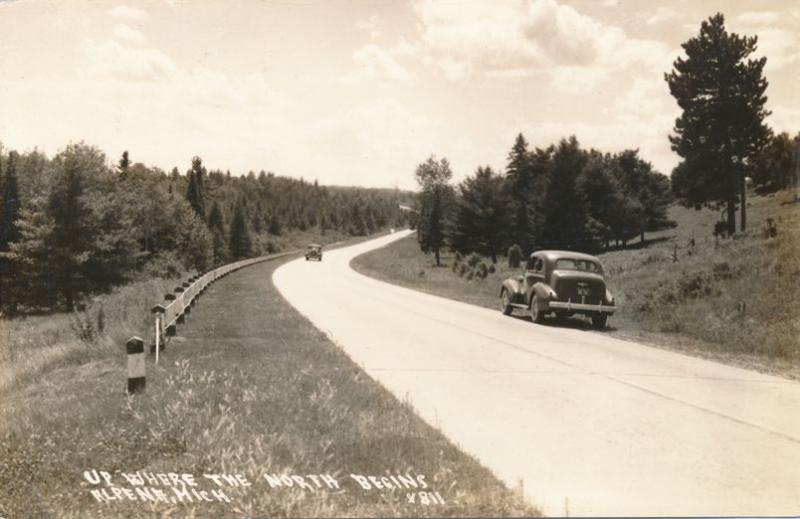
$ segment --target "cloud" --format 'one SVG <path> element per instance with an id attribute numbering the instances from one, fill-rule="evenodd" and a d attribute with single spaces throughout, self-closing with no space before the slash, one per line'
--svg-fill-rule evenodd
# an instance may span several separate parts
<path id="1" fill-rule="evenodd" d="M 373 14 L 367 18 L 357 20 L 355 24 L 356 28 L 367 33 L 372 41 L 376 40 L 379 37 L 381 33 L 380 29 L 382 25 L 382 21 L 378 16 Z"/>
<path id="2" fill-rule="evenodd" d="M 679 15 L 674 9 L 667 7 L 659 6 L 654 13 L 647 17 L 645 21 L 646 25 L 654 25 L 669 21 L 674 19 Z"/>
<path id="3" fill-rule="evenodd" d="M 177 67 L 169 56 L 155 48 L 130 48 L 115 40 L 99 42 L 87 37 L 83 42 L 83 50 L 89 61 L 90 70 L 95 76 L 105 79 L 146 82 L 167 79 L 176 73 Z"/>
<path id="4" fill-rule="evenodd" d="M 573 91 L 587 91 L 613 73 L 634 65 L 649 67 L 660 73 L 668 68 L 669 49 L 663 42 L 630 38 L 621 28 L 601 23 L 569 6 L 560 4 L 555 0 L 516 0 L 504 3 L 474 3 L 419 0 L 413 6 L 419 20 L 421 52 L 425 63 L 437 68 L 449 79 L 462 79 L 475 75 L 494 77 L 512 77 L 549 75 L 554 83 L 561 86 L 568 84 Z"/>
<path id="5" fill-rule="evenodd" d="M 358 69 L 354 72 L 343 76 L 342 81 L 352 83 L 371 80 L 386 81 L 408 81 L 412 79 L 412 74 L 395 59 L 391 50 L 386 50 L 375 44 L 368 44 L 354 52 L 352 57 Z M 408 51 L 404 47 L 401 51 Z"/>
<path id="6" fill-rule="evenodd" d="M 619 4 L 619 0 L 604 0 L 603 2 L 603 6 L 606 7 L 617 7 Z"/>
<path id="7" fill-rule="evenodd" d="M 133 43 L 140 44 L 144 42 L 145 38 L 141 31 L 132 28 L 126 25 L 122 24 L 117 24 L 114 29 L 114 35 L 121 40 Z"/>
<path id="8" fill-rule="evenodd" d="M 108 14 L 116 18 L 124 18 L 134 20 L 146 20 L 148 17 L 147 12 L 139 8 L 126 5 L 118 5 L 108 11 Z"/>
<path id="9" fill-rule="evenodd" d="M 742 13 L 735 17 L 735 21 L 742 24 L 754 25 L 759 26 L 772 24 L 777 22 L 785 15 L 775 11 L 762 11 L 758 12 L 754 11 L 750 11 Z"/>

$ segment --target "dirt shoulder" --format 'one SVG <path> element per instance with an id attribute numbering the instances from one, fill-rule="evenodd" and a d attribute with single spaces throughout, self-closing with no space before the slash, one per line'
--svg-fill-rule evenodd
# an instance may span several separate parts
<path id="1" fill-rule="evenodd" d="M 2 395 L 0 419 L 0 516 L 96 517 L 377 516 L 522 515 L 537 514 L 489 472 L 416 416 L 412 408 L 391 396 L 282 298 L 271 284 L 271 274 L 284 259 L 246 268 L 217 282 L 203 295 L 156 365 L 147 358 L 147 391 L 132 398 L 126 396 L 125 356 L 123 347 L 109 347 L 107 355 L 49 370 Z M 122 473 L 191 474 L 194 478 L 198 494 L 181 494 L 170 485 L 145 483 L 165 493 L 166 502 L 148 500 L 137 492 L 131 500 L 125 491 L 111 502 L 98 501 L 117 492 L 103 483 L 93 485 L 93 476 L 101 477 L 105 470 L 114 484 L 134 490 Z M 251 486 L 225 482 L 220 486 L 203 474 L 240 474 Z M 436 504 L 435 491 L 444 502 Z"/>

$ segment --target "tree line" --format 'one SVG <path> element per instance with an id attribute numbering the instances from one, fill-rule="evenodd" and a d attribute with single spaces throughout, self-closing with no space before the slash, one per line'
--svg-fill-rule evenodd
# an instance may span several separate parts
<path id="1" fill-rule="evenodd" d="M 131 160 L 127 151 L 112 165 L 98 148 L 81 143 L 68 146 L 51 158 L 36 150 L 23 153 L 0 148 L 0 312 L 10 314 L 63 309 L 72 310 L 83 297 L 106 290 L 140 276 L 175 276 L 187 270 L 203 271 L 231 261 L 273 252 L 297 244 L 301 236 L 320 238 L 331 231 L 343 235 L 366 235 L 385 227 L 403 225 L 406 217 L 398 205 L 409 203 L 411 195 L 397 190 L 321 186 L 317 183 L 262 172 L 233 177 L 229 171 L 207 170 L 198 156 L 183 175 L 177 167 L 168 172 Z"/>
<path id="2" fill-rule="evenodd" d="M 526 255 L 536 249 L 552 248 L 594 251 L 616 244 L 624 246 L 633 238 L 645 239 L 643 234 L 675 225 L 667 217 L 667 209 L 673 198 L 668 177 L 657 172 L 650 163 L 640 157 L 637 149 L 613 154 L 582 148 L 574 136 L 547 147 L 531 149 L 523 135 L 519 134 L 509 153 L 505 172 L 499 173 L 487 166 L 480 168 L 456 186 L 451 185 L 452 173 L 448 160 L 432 157 L 418 166 L 415 175 L 420 188 L 417 228 L 418 240 L 423 251 L 434 253 L 438 265 L 440 249 L 446 246 L 461 253 L 475 252 L 497 260 L 497 255 L 511 246 L 519 246 Z"/>

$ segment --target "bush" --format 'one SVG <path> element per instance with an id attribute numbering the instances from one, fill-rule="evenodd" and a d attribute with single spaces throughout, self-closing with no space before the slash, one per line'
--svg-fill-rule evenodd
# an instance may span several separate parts
<path id="1" fill-rule="evenodd" d="M 462 263 L 459 268 L 459 269 L 458 273 L 460 277 L 462 277 L 466 274 L 467 268 L 467 266 L 466 265 Z"/>
<path id="2" fill-rule="evenodd" d="M 522 255 L 522 251 L 520 246 L 514 243 L 508 250 L 508 261 L 509 267 L 515 269 L 520 267 Z"/>
<path id="3" fill-rule="evenodd" d="M 487 277 L 488 273 L 488 267 L 485 262 L 481 261 L 477 266 L 476 274 L 479 278 L 484 279 Z"/>
<path id="4" fill-rule="evenodd" d="M 496 268 L 494 264 L 492 264 L 488 266 L 488 272 L 489 274 L 493 274 L 496 272 Z"/>
<path id="5" fill-rule="evenodd" d="M 473 267 L 477 266 L 480 261 L 481 263 L 481 257 L 477 254 L 473 252 L 468 255 L 466 259 L 466 262 L 469 267 Z"/>
<path id="6" fill-rule="evenodd" d="M 460 263 L 464 258 L 462 254 L 458 251 L 456 251 L 454 257 L 454 263 Z"/>

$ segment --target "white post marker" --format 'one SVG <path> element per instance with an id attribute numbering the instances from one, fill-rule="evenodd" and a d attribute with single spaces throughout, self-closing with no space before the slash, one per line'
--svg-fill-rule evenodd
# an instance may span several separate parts
<path id="1" fill-rule="evenodd" d="M 160 340 L 160 322 L 161 318 L 160 315 L 156 315 L 155 324 L 155 362 L 157 365 L 159 360 Z"/>
<path id="2" fill-rule="evenodd" d="M 162 339 L 162 328 L 164 320 L 164 315 L 167 309 L 162 305 L 156 305 L 150 310 L 155 316 L 155 333 L 154 337 L 155 363 L 158 364 Z"/>
<path id="3" fill-rule="evenodd" d="M 128 357 L 128 393 L 133 394 L 144 391 L 146 386 L 145 365 L 144 342 L 141 338 L 134 336 L 129 339 L 126 344 L 126 349 Z"/>

